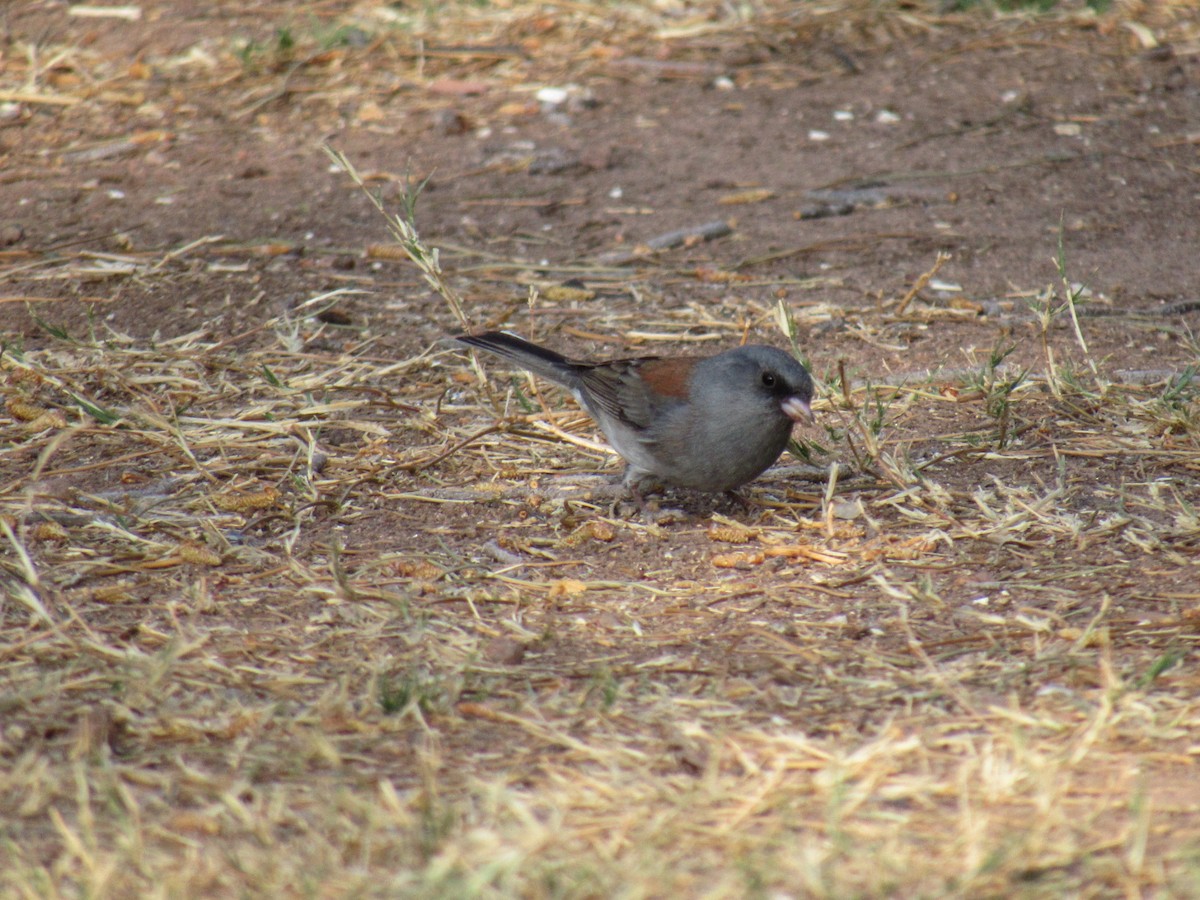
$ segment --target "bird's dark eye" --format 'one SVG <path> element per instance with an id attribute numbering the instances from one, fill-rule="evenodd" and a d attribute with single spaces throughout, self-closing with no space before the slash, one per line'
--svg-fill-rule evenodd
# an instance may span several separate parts
<path id="1" fill-rule="evenodd" d="M 764 386 L 768 388 L 774 388 L 777 383 L 777 376 L 771 372 L 763 372 L 761 376 L 761 381 Z"/>

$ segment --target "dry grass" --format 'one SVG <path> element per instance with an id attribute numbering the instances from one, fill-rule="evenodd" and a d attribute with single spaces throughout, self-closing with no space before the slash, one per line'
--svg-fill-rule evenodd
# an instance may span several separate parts
<path id="1" fill-rule="evenodd" d="M 546 415 L 533 412 L 464 446 L 488 415 L 465 403 L 436 403 L 434 383 L 472 381 L 463 360 L 440 351 L 388 366 L 353 344 L 334 354 L 299 351 L 328 326 L 302 317 L 268 323 L 278 346 L 245 353 L 200 334 L 152 346 L 112 333 L 5 354 L 4 613 L 4 889 L 22 895 L 309 893 L 320 895 L 738 896 L 780 890 L 802 895 L 1187 894 L 1198 891 L 1195 645 L 1200 628 L 1196 570 L 1200 405 L 1193 382 L 1052 390 L 1035 374 L 1007 394 L 1008 443 L 971 379 L 831 393 L 841 477 L 823 503 L 821 482 L 799 491 L 777 476 L 759 494 L 770 514 L 659 527 L 528 496 L 526 471 L 546 468 L 545 446 L 525 436 Z M 409 502 L 413 533 L 357 552 L 374 510 Z M 495 540 L 456 542 L 454 519 L 422 515 L 417 499 L 438 506 L 470 504 Z M 640 582 L 616 580 L 610 547 L 661 557 Z M 576 416 L 560 426 L 587 434 Z"/>
<path id="2" fill-rule="evenodd" d="M 807 435 L 811 463 L 771 473 L 754 489 L 755 511 L 660 523 L 611 516 L 588 482 L 561 472 L 606 464 L 587 422 L 552 396 L 494 377 L 485 391 L 465 357 L 439 346 L 396 363 L 325 321 L 330 294 L 233 337 L 212 328 L 156 343 L 95 326 L 90 334 L 51 333 L 36 349 L 8 343 L 0 360 L 5 412 L 0 415 L 0 891 L 9 896 L 845 897 L 906 896 L 1200 896 L 1200 679 L 1200 386 L 1189 369 L 1129 373 L 1087 352 L 1088 318 L 1067 328 L 1069 284 L 1031 316 L 1013 354 L 875 384 L 822 360 L 824 433 Z M 884 342 L 898 321 L 953 328 L 961 314 L 913 294 L 851 321 L 849 341 Z M 575 4 L 577 28 L 673 27 L 648 7 L 619 6 L 615 18 Z M 776 310 L 747 308 L 746 323 L 680 322 L 733 342 L 744 328 L 780 342 Z M 84 277 L 98 261 L 67 255 L 41 272 Z M 491 7 L 467 13 L 526 28 L 533 13 Z M 790 313 L 806 329 L 830 316 L 826 307 L 797 303 Z M 154 259 L 102 260 L 156 278 Z M 711 27 L 738 28 L 713 6 Z"/>

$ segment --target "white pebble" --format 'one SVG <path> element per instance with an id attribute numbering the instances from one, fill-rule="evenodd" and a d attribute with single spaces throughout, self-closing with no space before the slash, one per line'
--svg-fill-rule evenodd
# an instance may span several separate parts
<path id="1" fill-rule="evenodd" d="M 538 90 L 535 95 L 537 100 L 541 103 L 551 106 L 555 106 L 560 105 L 567 100 L 569 93 L 566 88 L 556 87 L 545 87 Z"/>

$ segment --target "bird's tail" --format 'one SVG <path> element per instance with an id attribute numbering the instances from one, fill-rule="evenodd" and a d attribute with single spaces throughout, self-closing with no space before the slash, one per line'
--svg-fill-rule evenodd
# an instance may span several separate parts
<path id="1" fill-rule="evenodd" d="M 508 360 L 536 374 L 573 389 L 578 386 L 578 376 L 575 365 L 565 357 L 553 351 L 525 340 L 511 333 L 496 331 L 473 335 L 457 335 L 455 340 L 473 347 L 485 350 Z"/>

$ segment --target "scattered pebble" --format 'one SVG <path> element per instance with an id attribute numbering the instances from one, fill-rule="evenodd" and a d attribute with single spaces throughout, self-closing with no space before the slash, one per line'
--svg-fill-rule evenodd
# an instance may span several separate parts
<path id="1" fill-rule="evenodd" d="M 808 138 L 813 141 L 818 142 L 828 140 L 830 136 L 828 132 L 817 130 L 810 130 L 808 133 Z"/>
<path id="2" fill-rule="evenodd" d="M 366 47 L 372 39 L 371 33 L 362 28 L 355 26 L 344 26 L 338 29 L 338 37 L 342 43 L 348 46 L 356 48 Z"/>
<path id="3" fill-rule="evenodd" d="M 470 126 L 466 117 L 457 110 L 444 108 L 436 111 L 433 115 L 434 127 L 438 133 L 448 136 L 462 134 L 469 130 Z"/>
<path id="4" fill-rule="evenodd" d="M 373 101 L 369 100 L 362 103 L 357 112 L 356 118 L 361 123 L 371 123 L 383 121 L 387 116 L 380 105 Z"/>
<path id="5" fill-rule="evenodd" d="M 572 152 L 556 146 L 538 149 L 526 170 L 531 175 L 553 175 L 582 166 L 578 157 Z"/>
<path id="6" fill-rule="evenodd" d="M 490 662 L 502 665 L 517 665 L 523 661 L 525 654 L 525 646 L 517 640 L 505 637 L 492 638 L 483 648 L 483 656 Z"/>
<path id="7" fill-rule="evenodd" d="M 835 110 L 833 113 L 834 120 L 840 122 L 845 122 L 852 121 L 855 117 L 852 111 L 848 110 Z"/>
<path id="8" fill-rule="evenodd" d="M 875 121 L 881 124 L 895 124 L 901 121 L 901 116 L 890 110 L 885 109 L 876 113 Z"/>
<path id="9" fill-rule="evenodd" d="M 833 517 L 840 520 L 853 520 L 858 518 L 864 514 L 864 509 L 860 499 L 856 498 L 852 500 L 835 500 L 831 505 L 831 512 Z"/>
<path id="10" fill-rule="evenodd" d="M 25 235 L 23 228 L 19 223 L 6 223 L 0 226 L 0 246 L 5 247 L 11 246 L 21 241 Z"/>
<path id="11" fill-rule="evenodd" d="M 569 96 L 569 92 L 566 88 L 554 87 L 544 87 L 537 91 L 535 95 L 536 99 L 542 104 L 550 106 L 558 106 L 566 102 Z"/>
<path id="12" fill-rule="evenodd" d="M 543 113 L 550 115 L 563 112 L 575 113 L 582 109 L 594 107 L 597 103 L 591 90 L 576 84 L 569 84 L 565 86 L 549 86 L 541 88 L 535 93 L 535 97 L 541 107 Z"/>

